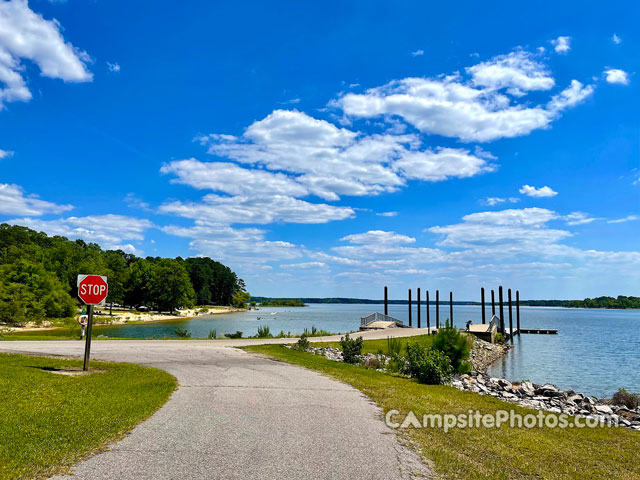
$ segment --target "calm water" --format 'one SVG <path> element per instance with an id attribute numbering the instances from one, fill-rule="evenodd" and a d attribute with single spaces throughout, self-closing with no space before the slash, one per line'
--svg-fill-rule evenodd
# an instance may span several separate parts
<path id="1" fill-rule="evenodd" d="M 602 310 L 532 307 L 521 307 L 521 323 L 524 328 L 550 328 L 559 330 L 559 335 L 523 335 L 514 339 L 516 348 L 490 370 L 490 375 L 503 377 L 514 381 L 528 379 L 536 383 L 551 382 L 564 389 L 571 389 L 600 397 L 609 396 L 622 386 L 632 391 L 640 392 L 640 310 Z M 178 327 L 187 329 L 195 337 L 205 337 L 214 328 L 218 334 L 242 331 L 245 337 L 256 334 L 259 326 L 269 325 L 272 334 L 283 331 L 295 334 L 313 326 L 337 333 L 358 330 L 361 316 L 384 309 L 382 305 L 312 304 L 305 308 L 269 307 L 256 311 L 201 317 L 190 320 L 181 320 L 141 325 L 126 325 L 113 327 L 102 334 L 115 337 L 144 338 L 174 336 L 173 331 Z M 454 324 L 462 328 L 467 320 L 481 321 L 480 306 L 454 306 Z M 404 305 L 389 305 L 389 314 L 406 322 L 408 318 L 408 307 Z M 441 305 L 440 314 L 441 322 L 449 316 L 448 305 Z M 435 324 L 435 306 L 430 307 L 431 325 Z M 426 312 L 422 306 L 422 326 L 426 326 Z M 417 313 L 414 305 L 413 321 L 416 326 Z M 490 308 L 486 317 L 490 319 Z"/>

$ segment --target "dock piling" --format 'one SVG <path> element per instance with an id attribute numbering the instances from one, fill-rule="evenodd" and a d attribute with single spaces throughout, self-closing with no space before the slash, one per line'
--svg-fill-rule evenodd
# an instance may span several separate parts
<path id="1" fill-rule="evenodd" d="M 512 311 L 512 295 L 510 287 L 508 290 L 508 302 L 509 318 L 510 336 L 512 343 L 514 334 L 513 330 Z"/>
<path id="2" fill-rule="evenodd" d="M 436 327 L 438 330 L 439 326 L 439 290 L 436 290 Z"/>
<path id="3" fill-rule="evenodd" d="M 481 306 L 482 320 L 482 324 L 486 324 L 485 305 L 485 291 L 483 286 L 481 289 Z"/>
<path id="4" fill-rule="evenodd" d="M 386 285 L 384 288 L 384 314 L 387 315 L 388 315 L 388 288 Z"/>
<path id="5" fill-rule="evenodd" d="M 430 332 L 430 312 L 429 308 L 430 308 L 429 296 L 429 292 L 427 289 L 426 294 L 426 310 L 427 328 L 429 334 Z"/>
<path id="6" fill-rule="evenodd" d="M 409 327 L 413 326 L 412 325 L 412 304 L 411 293 L 411 289 L 408 289 L 408 319 Z"/>
<path id="7" fill-rule="evenodd" d="M 491 291 L 491 295 L 492 313 L 492 317 L 496 315 L 495 300 L 495 293 L 493 289 Z"/>
<path id="8" fill-rule="evenodd" d="M 503 336 L 504 338 L 505 332 L 504 312 L 503 305 L 503 287 L 499 285 L 499 302 L 500 324 L 500 332 Z"/>
<path id="9" fill-rule="evenodd" d="M 421 328 L 421 290 L 418 286 L 417 291 L 417 328 Z"/>
<path id="10" fill-rule="evenodd" d="M 520 316 L 519 305 L 519 290 L 516 290 L 516 317 L 517 325 L 518 335 L 520 335 Z"/>

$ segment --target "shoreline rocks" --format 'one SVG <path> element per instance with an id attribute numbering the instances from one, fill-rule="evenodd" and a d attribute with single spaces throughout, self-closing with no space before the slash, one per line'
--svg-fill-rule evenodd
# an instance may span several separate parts
<path id="1" fill-rule="evenodd" d="M 455 377 L 450 384 L 455 388 L 483 395 L 489 395 L 509 403 L 513 403 L 526 408 L 595 419 L 602 423 L 611 424 L 635 430 L 640 432 L 640 408 L 632 410 L 624 406 L 613 405 L 571 390 L 564 391 L 551 384 L 540 385 L 528 381 L 518 382 L 511 382 L 505 379 L 490 377 L 482 373 L 474 375 L 462 375 Z"/>

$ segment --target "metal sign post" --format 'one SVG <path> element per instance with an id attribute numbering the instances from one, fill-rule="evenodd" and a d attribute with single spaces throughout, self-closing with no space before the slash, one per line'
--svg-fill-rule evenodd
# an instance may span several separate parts
<path id="1" fill-rule="evenodd" d="M 92 275 L 86 275 L 82 274 L 77 277 L 78 295 L 87 306 L 87 312 L 88 316 L 84 358 L 83 369 L 86 372 L 88 369 L 90 354 L 92 329 L 94 305 L 103 305 L 108 294 L 108 285 L 106 276 Z"/>
<path id="2" fill-rule="evenodd" d="M 93 314 L 93 305 L 88 305 L 88 318 L 87 329 L 85 339 L 85 348 L 83 368 L 84 372 L 88 370 L 91 342 Z"/>

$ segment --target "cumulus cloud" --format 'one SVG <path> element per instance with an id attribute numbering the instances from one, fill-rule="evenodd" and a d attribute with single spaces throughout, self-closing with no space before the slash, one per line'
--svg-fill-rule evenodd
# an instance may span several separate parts
<path id="1" fill-rule="evenodd" d="M 547 186 L 540 187 L 538 188 L 533 186 L 527 185 L 523 185 L 519 190 L 520 193 L 527 196 L 539 198 L 543 198 L 556 196 L 558 193 L 549 187 Z"/>
<path id="2" fill-rule="evenodd" d="M 531 90 L 550 90 L 555 82 L 546 69 L 532 54 L 522 51 L 506 54 L 465 69 L 472 79 L 466 81 L 458 74 L 433 78 L 406 78 L 390 82 L 384 86 L 372 88 L 361 94 L 347 93 L 330 105 L 341 108 L 350 117 L 369 118 L 392 115 L 400 117 L 423 133 L 454 137 L 466 142 L 474 141 L 483 142 L 526 135 L 534 130 L 547 128 L 565 109 L 575 106 L 593 93 L 593 86 L 586 86 L 575 80 L 546 104 L 534 105 L 514 102 Z"/>
<path id="3" fill-rule="evenodd" d="M 119 64 L 116 62 L 112 63 L 110 62 L 106 62 L 108 68 L 110 72 L 116 73 L 120 72 L 121 68 Z"/>
<path id="4" fill-rule="evenodd" d="M 587 224 L 600 219 L 593 217 L 586 213 L 577 211 L 578 212 L 573 212 L 569 214 L 564 217 L 568 225 L 580 225 Z"/>
<path id="5" fill-rule="evenodd" d="M 367 244 L 371 243 L 380 244 L 404 244 L 416 242 L 415 238 L 387 231 L 376 230 L 372 230 L 365 233 L 357 234 L 352 234 L 344 237 L 340 240 L 358 244 Z"/>
<path id="6" fill-rule="evenodd" d="M 571 37 L 567 36 L 560 36 L 555 39 L 550 41 L 554 47 L 555 52 L 561 54 L 565 54 L 570 51 L 571 47 L 570 48 Z"/>
<path id="7" fill-rule="evenodd" d="M 467 68 L 466 71 L 472 75 L 472 82 L 474 86 L 486 87 L 496 90 L 507 89 L 516 96 L 520 96 L 531 90 L 549 90 L 555 85 L 555 81 L 545 66 L 537 60 L 534 55 L 522 50 L 505 55 L 500 55 L 488 61 Z"/>
<path id="8" fill-rule="evenodd" d="M 229 161 L 204 162 L 193 158 L 169 162 L 162 166 L 161 173 L 173 175 L 172 182 L 188 185 L 198 189 L 219 192 L 207 195 L 199 202 L 166 201 L 160 208 L 162 212 L 223 223 L 255 223 L 264 224 L 273 222 L 320 223 L 352 217 L 355 213 L 353 208 L 316 202 L 311 197 L 316 196 L 328 201 L 338 201 L 343 196 L 370 196 L 395 191 L 405 186 L 409 180 L 442 181 L 451 178 L 466 178 L 496 169 L 491 161 L 496 158 L 481 149 L 439 148 L 424 148 L 418 135 L 373 134 L 369 135 L 347 129 L 294 110 L 277 110 L 250 125 L 240 137 L 215 133 L 197 139 L 208 148 L 208 153 Z"/>
<path id="9" fill-rule="evenodd" d="M 43 231 L 50 235 L 59 235 L 74 239 L 83 239 L 90 242 L 95 242 L 108 249 L 115 249 L 123 246 L 123 241 L 143 241 L 145 231 L 155 226 L 150 220 L 118 215 L 109 214 L 80 217 L 59 218 L 54 220 L 45 220 L 30 218 L 18 218 L 7 221 L 7 223 L 25 226 L 39 231 Z"/>
<path id="10" fill-rule="evenodd" d="M 202 201 L 198 203 L 177 201 L 167 202 L 160 206 L 159 210 L 164 213 L 169 213 L 192 219 L 205 219 L 211 222 L 227 224 L 240 223 L 267 224 L 277 222 L 316 224 L 353 217 L 355 213 L 351 207 L 342 207 L 319 203 L 312 203 L 291 197 L 277 194 L 266 196 L 222 196 L 214 194 L 210 194 L 203 197 Z"/>
<path id="11" fill-rule="evenodd" d="M 606 82 L 610 84 L 614 84 L 629 85 L 629 78 L 628 73 L 624 71 L 619 69 L 606 69 L 604 72 Z"/>
<path id="12" fill-rule="evenodd" d="M 5 84 L 0 90 L 0 110 L 6 102 L 29 101 L 32 96 L 28 88 L 24 75 L 25 68 L 21 63 L 22 59 L 34 62 L 39 68 L 43 76 L 61 79 L 67 82 L 85 82 L 93 79 L 85 64 L 91 60 L 87 53 L 79 50 L 65 40 L 60 32 L 62 28 L 58 20 L 47 20 L 30 9 L 26 0 L 0 1 L 0 83 Z"/>
<path id="13" fill-rule="evenodd" d="M 0 159 L 8 158 L 12 156 L 14 153 L 13 151 L 9 151 L 0 149 Z"/>
<path id="14" fill-rule="evenodd" d="M 190 243 L 190 248 L 200 254 L 225 262 L 233 263 L 234 267 L 238 266 L 246 272 L 262 271 L 265 263 L 272 261 L 292 260 L 303 256 L 302 247 L 288 242 L 266 240 L 266 231 L 255 228 L 234 228 L 224 224 L 210 222 L 202 219 L 197 219 L 192 227 L 172 226 L 167 226 L 162 229 L 167 234 L 193 239 Z"/>
<path id="15" fill-rule="evenodd" d="M 0 214 L 11 215 L 39 216 L 49 213 L 58 214 L 73 209 L 73 205 L 61 205 L 39 199 L 37 195 L 27 195 L 22 187 L 14 184 L 4 184 L 0 183 Z"/>

